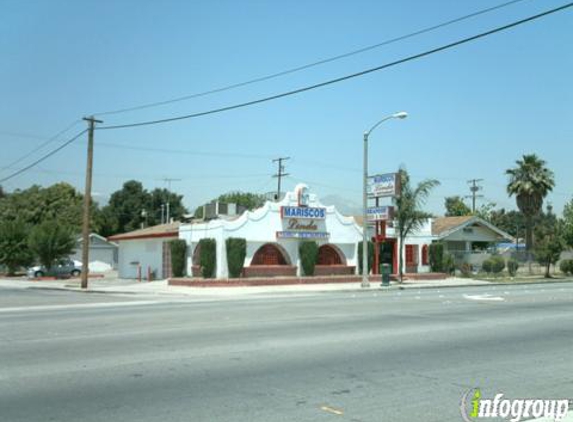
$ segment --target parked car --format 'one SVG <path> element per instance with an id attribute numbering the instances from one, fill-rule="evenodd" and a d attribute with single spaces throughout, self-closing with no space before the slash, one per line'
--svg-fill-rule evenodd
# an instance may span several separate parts
<path id="1" fill-rule="evenodd" d="M 28 268 L 27 273 L 28 278 L 36 278 L 46 276 L 57 276 L 55 277 L 69 276 L 78 277 L 81 273 L 81 265 L 77 265 L 80 263 L 67 259 L 63 259 L 65 260 L 61 260 L 49 270 L 44 266 L 36 266 Z"/>

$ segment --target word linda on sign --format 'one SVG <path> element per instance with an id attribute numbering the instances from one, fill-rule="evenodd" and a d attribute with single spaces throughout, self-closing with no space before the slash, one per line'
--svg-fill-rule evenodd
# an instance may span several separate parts
<path id="1" fill-rule="evenodd" d="M 318 219 L 326 219 L 326 208 L 307 207 L 303 207 L 281 206 L 281 218 L 295 218 Z"/>
<path id="2" fill-rule="evenodd" d="M 311 221 L 307 223 L 301 223 L 299 220 L 295 219 L 289 219 L 287 225 L 287 229 L 289 230 L 304 231 L 316 231 L 318 228 L 315 222 Z"/>
<path id="3" fill-rule="evenodd" d="M 277 231 L 276 234 L 277 239 L 326 239 L 330 236 L 328 232 L 318 232 L 312 231 L 314 232 L 304 231 Z"/>
<path id="4" fill-rule="evenodd" d="M 378 198 L 385 197 L 391 197 L 398 196 L 400 192 L 400 178 L 398 173 L 388 173 L 384 174 L 376 175 L 369 177 L 368 190 L 369 190 L 368 194 L 372 197 L 376 197 Z"/>

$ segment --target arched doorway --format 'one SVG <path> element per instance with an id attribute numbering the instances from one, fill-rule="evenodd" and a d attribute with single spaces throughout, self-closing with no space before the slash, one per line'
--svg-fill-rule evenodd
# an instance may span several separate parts
<path id="1" fill-rule="evenodd" d="M 330 244 L 326 244 L 321 246 L 320 246 L 318 250 L 317 263 L 315 267 L 315 275 L 319 276 L 330 275 L 353 275 L 355 271 L 355 266 L 347 266 L 345 257 L 338 247 Z"/>
<path id="2" fill-rule="evenodd" d="M 343 261 L 339 252 L 331 245 L 321 245 L 318 250 L 317 265 L 343 265 Z"/>
<path id="3" fill-rule="evenodd" d="M 281 249 L 278 245 L 269 243 L 264 245 L 259 248 L 253 257 L 251 264 L 251 266 L 258 266 L 263 265 L 270 266 L 285 265 L 289 265 L 286 255 Z"/>
<path id="4" fill-rule="evenodd" d="M 279 244 L 273 243 L 268 243 L 261 246 L 255 253 L 251 261 L 250 266 L 244 268 L 244 273 L 246 277 L 265 277 L 288 276 L 296 276 L 296 266 L 292 266 L 288 254 Z"/>

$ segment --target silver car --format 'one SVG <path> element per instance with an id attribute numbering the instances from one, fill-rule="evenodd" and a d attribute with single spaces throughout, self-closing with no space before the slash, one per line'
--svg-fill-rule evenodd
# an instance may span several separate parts
<path id="1" fill-rule="evenodd" d="M 76 277 L 81 274 L 81 266 L 75 262 L 68 259 L 64 259 L 59 261 L 49 270 L 44 266 L 36 266 L 28 268 L 27 273 L 28 278 L 37 278 L 45 276 L 51 276 L 62 277 L 69 276 Z"/>

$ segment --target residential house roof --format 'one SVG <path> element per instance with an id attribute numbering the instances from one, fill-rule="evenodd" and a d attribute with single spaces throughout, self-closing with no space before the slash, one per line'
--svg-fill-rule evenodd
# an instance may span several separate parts
<path id="1" fill-rule="evenodd" d="M 469 226 L 477 224 L 484 226 L 497 234 L 503 239 L 513 241 L 513 237 L 485 220 L 477 216 L 460 216 L 456 217 L 441 217 L 435 218 L 432 222 L 432 235 L 433 235 L 440 239 L 444 238 L 457 231 Z"/>
<path id="2" fill-rule="evenodd" d="M 117 241 L 139 239 L 153 238 L 170 237 L 177 237 L 179 233 L 180 222 L 174 222 L 172 223 L 162 224 L 141 229 L 121 234 L 119 234 L 108 237 L 108 240 Z"/>

